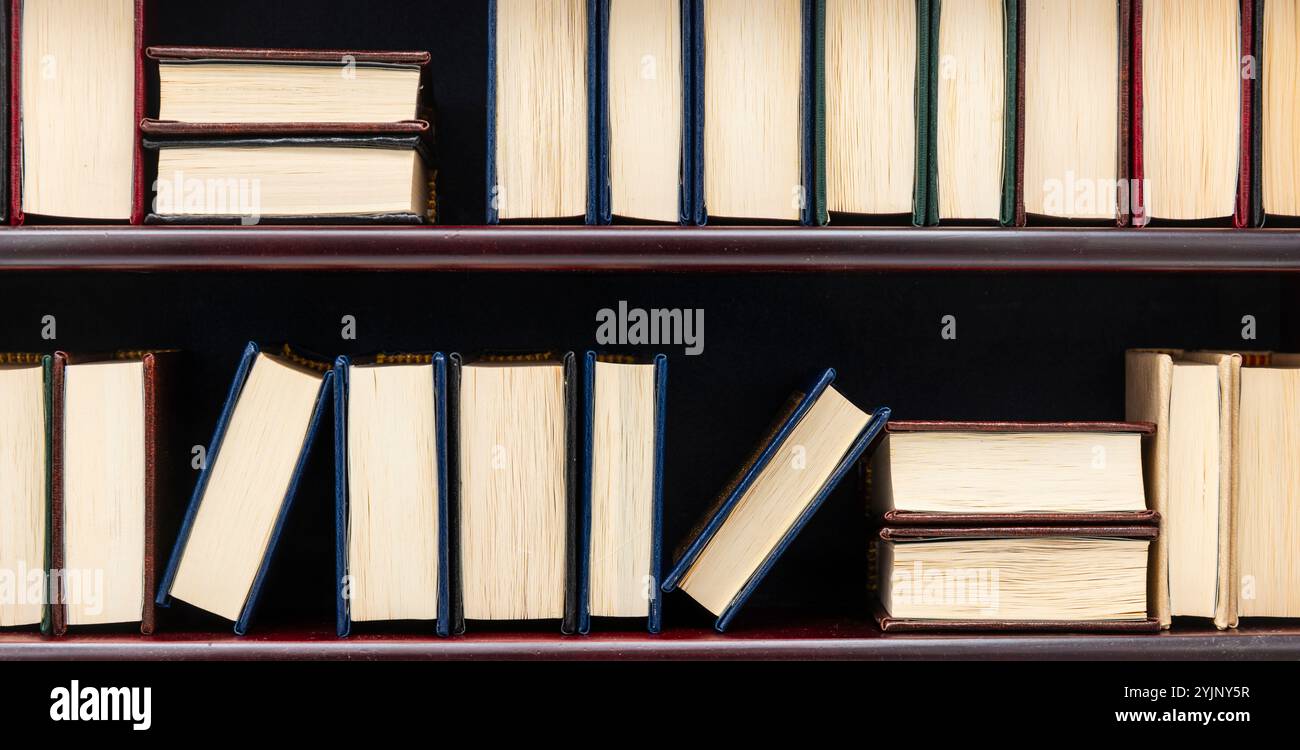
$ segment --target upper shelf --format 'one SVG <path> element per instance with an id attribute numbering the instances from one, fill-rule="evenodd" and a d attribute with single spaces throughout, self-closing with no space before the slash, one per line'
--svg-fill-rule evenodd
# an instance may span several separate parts
<path id="1" fill-rule="evenodd" d="M 0 228 L 0 269 L 37 271 L 66 270 L 184 271 L 297 270 L 821 272 L 978 271 L 1090 272 L 1300 272 L 1300 230 L 1169 229 L 1006 229 L 642 227 L 83 227 Z"/>

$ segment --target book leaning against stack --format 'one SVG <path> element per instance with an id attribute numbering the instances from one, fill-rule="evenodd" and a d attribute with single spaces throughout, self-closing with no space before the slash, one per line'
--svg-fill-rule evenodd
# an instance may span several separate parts
<path id="1" fill-rule="evenodd" d="M 280 50 L 197 47 L 149 47 L 145 54 L 158 65 L 159 115 L 140 124 L 146 150 L 157 155 L 157 179 L 149 223 L 422 223 L 436 220 L 430 108 L 426 106 L 429 53 L 328 50 Z"/>

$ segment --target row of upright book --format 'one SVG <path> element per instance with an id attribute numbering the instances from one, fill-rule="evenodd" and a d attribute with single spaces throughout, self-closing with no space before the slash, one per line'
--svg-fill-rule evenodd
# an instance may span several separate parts
<path id="1" fill-rule="evenodd" d="M 485 80 L 486 222 L 799 223 L 803 224 L 1082 223 L 1143 226 L 1153 221 L 1253 226 L 1300 217 L 1297 77 L 1300 67 L 1298 0 L 524 0 L 487 0 L 487 70 L 463 71 Z M 11 221 L 405 223 L 437 221 L 429 53 L 144 46 L 146 0 L 12 0 L 9 72 Z M 156 75 L 158 102 L 146 101 Z"/>
<path id="2" fill-rule="evenodd" d="M 1222 223 L 1242 227 L 1300 215 L 1297 186 L 1297 5 L 1290 0 L 875 0 L 564 0 L 547 3 L 496 1 L 493 6 L 489 91 L 489 222 L 584 217 L 589 224 L 624 220 L 695 224 L 721 222 L 987 224 L 1084 222 L 1141 226 L 1153 221 Z"/>
<path id="3" fill-rule="evenodd" d="M 413 353 L 325 361 L 284 347 L 266 351 L 251 342 L 243 353 L 173 545 L 165 518 L 180 498 L 167 467 L 175 458 L 166 432 L 178 351 L 123 352 L 100 356 L 12 354 L 0 369 L 0 394 L 8 414 L 0 432 L 0 454 L 7 463 L 0 485 L 0 627 L 36 625 L 60 636 L 70 627 L 138 623 L 145 634 L 154 631 L 160 608 L 178 600 L 229 621 L 240 635 L 250 627 L 316 434 L 333 413 L 337 631 L 343 637 L 363 623 L 401 621 L 445 635 L 464 631 L 466 621 L 560 621 L 563 632 L 587 633 L 595 621 L 638 621 L 653 634 L 661 629 L 662 593 L 680 587 L 705 607 L 723 630 L 812 514 L 881 430 L 889 411 L 864 412 L 835 390 L 830 370 L 796 398 L 681 551 L 671 573 L 660 571 L 668 360 L 661 355 L 647 361 L 588 353 L 580 366 L 573 354 L 496 355 L 473 358 Z M 791 465 L 786 454 L 797 444 L 804 463 Z"/>

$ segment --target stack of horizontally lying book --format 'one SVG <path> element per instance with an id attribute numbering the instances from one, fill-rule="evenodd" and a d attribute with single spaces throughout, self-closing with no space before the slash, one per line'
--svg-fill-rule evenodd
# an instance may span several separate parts
<path id="1" fill-rule="evenodd" d="M 1161 512 L 1164 528 L 1154 563 L 1154 611 L 1165 628 L 1173 615 L 1212 618 L 1217 628 L 1236 627 L 1239 617 L 1300 617 L 1300 570 L 1290 557 L 1300 542 L 1300 478 L 1294 458 L 1300 441 L 1300 355 L 1262 352 L 1185 352 L 1181 350 L 1136 350 L 1128 352 L 1126 364 L 1126 396 L 1128 417 L 1156 422 L 1157 431 L 1148 460 L 1153 507 Z"/>
<path id="2" fill-rule="evenodd" d="M 879 595 L 877 618 L 884 631 L 1025 629 L 1140 632 L 1158 630 L 1158 621 L 1148 615 L 1148 556 L 1159 531 L 1157 512 L 1148 508 L 1144 491 L 1142 441 L 1155 429 L 1147 423 L 894 422 L 889 423 L 868 475 L 872 514 L 883 524 L 872 546 L 873 585 Z"/>
<path id="3" fill-rule="evenodd" d="M 243 49 L 151 46 L 146 55 L 158 63 L 160 117 L 142 122 L 145 149 L 158 152 L 154 203 L 147 221 L 201 223 L 282 221 L 358 223 L 363 222 L 421 223 L 434 220 L 436 204 L 431 163 L 431 130 L 422 98 L 429 53 Z"/>

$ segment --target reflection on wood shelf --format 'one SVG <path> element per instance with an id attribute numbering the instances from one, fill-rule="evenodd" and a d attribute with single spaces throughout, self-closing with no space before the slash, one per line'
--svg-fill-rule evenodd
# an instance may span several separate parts
<path id="1" fill-rule="evenodd" d="M 131 660 L 205 660 L 304 659 L 366 660 L 395 659 L 463 660 L 506 659 L 516 660 L 827 659 L 889 660 L 893 659 L 998 660 L 1035 659 L 1095 660 L 1118 659 L 1300 659 L 1300 626 L 1292 624 L 1248 624 L 1239 630 L 1219 632 L 1207 625 L 1175 623 L 1174 630 L 1155 635 L 1004 634 L 1000 635 L 882 635 L 872 622 L 825 619 L 778 625 L 738 625 L 724 636 L 706 628 L 672 628 L 657 636 L 639 632 L 594 632 L 589 636 L 563 636 L 548 630 L 495 630 L 442 639 L 429 634 L 370 634 L 338 640 L 331 629 L 265 629 L 240 638 L 229 633 L 160 633 L 150 637 L 133 634 L 76 634 L 52 640 L 33 633 L 0 633 L 0 660 L 24 659 Z"/>
<path id="2" fill-rule="evenodd" d="M 765 272 L 996 271 L 1085 272 L 1300 272 L 1300 230 L 1142 229 L 1058 229 L 770 228 L 592 227 L 95 227 L 47 226 L 0 230 L 0 270 L 320 270 Z"/>

